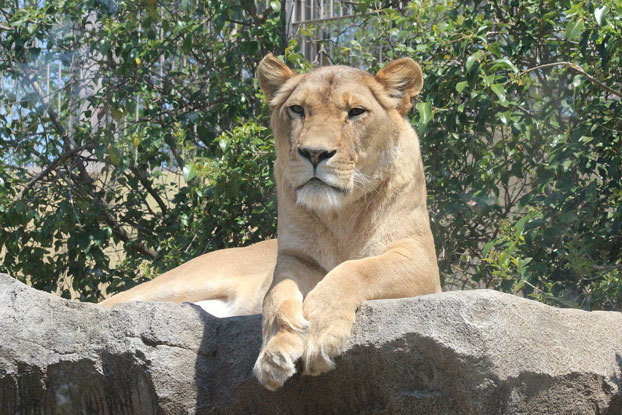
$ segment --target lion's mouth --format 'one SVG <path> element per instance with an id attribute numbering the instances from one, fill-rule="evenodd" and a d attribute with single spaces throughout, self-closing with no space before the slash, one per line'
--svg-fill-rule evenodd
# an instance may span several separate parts
<path id="1" fill-rule="evenodd" d="M 340 187 L 331 185 L 323 181 L 317 177 L 313 177 L 301 185 L 296 188 L 296 190 L 299 190 L 308 185 L 319 185 L 328 187 L 340 193 L 345 194 L 349 191 L 345 188 Z"/>

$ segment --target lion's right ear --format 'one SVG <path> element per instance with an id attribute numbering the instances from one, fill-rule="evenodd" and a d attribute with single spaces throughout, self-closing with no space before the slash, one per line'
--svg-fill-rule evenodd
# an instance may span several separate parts
<path id="1" fill-rule="evenodd" d="M 293 71 L 282 62 L 271 54 L 269 54 L 263 58 L 258 67 L 257 72 L 257 77 L 260 87 L 268 97 L 268 101 L 272 100 L 278 91 L 286 81 L 295 75 Z"/>

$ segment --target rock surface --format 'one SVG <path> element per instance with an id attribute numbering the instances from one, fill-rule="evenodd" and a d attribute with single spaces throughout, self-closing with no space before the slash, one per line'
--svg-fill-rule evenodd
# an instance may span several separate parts
<path id="1" fill-rule="evenodd" d="M 531 414 L 622 414 L 622 313 L 558 309 L 502 293 L 485 290 L 446 293 L 401 300 L 384 300 L 365 303 L 360 309 L 349 350 L 337 360 L 337 369 L 320 377 L 295 376 L 278 392 L 265 391 L 250 375 L 260 344 L 260 316 L 216 319 L 195 306 L 160 303 L 134 303 L 107 309 L 97 305 L 67 301 L 28 287 L 6 275 L 0 274 L 0 414 L 195 414 L 229 413 L 306 414 Z"/>

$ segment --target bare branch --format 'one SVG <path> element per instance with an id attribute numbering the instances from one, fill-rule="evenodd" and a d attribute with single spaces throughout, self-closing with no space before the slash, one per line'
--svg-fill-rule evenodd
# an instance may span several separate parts
<path id="1" fill-rule="evenodd" d="M 602 89 L 622 99 L 622 92 L 614 90 L 602 82 L 586 72 L 578 65 L 571 62 L 562 61 L 558 62 L 544 64 L 531 68 L 530 68 L 520 73 L 521 76 L 530 72 L 546 68 L 557 66 L 562 66 L 567 67 L 576 72 L 584 76 L 593 83 L 600 87 Z"/>
<path id="2" fill-rule="evenodd" d="M 130 236 L 124 228 L 117 223 L 116 219 L 111 216 L 109 212 L 109 209 L 101 199 L 95 198 L 95 202 L 99 205 L 102 210 L 102 215 L 104 220 L 110 227 L 114 235 L 115 235 L 125 243 L 130 243 L 127 247 L 153 259 L 157 258 L 157 252 L 153 248 L 149 247 L 138 241 L 130 239 Z"/>
<path id="3" fill-rule="evenodd" d="M 167 207 L 166 205 L 156 190 L 154 189 L 149 181 L 145 172 L 133 166 L 130 166 L 130 170 L 134 173 L 148 193 L 153 197 L 159 206 L 161 211 L 164 216 L 167 212 Z"/>
<path id="4" fill-rule="evenodd" d="M 124 242 L 129 244 L 129 248 L 153 259 L 157 258 L 157 252 L 152 248 L 146 246 L 140 242 L 136 241 L 132 241 L 128 233 L 111 215 L 108 207 L 104 201 L 94 195 L 91 189 L 90 196 L 93 200 L 102 210 L 102 215 L 105 222 L 110 226 L 113 233 L 115 235 Z M 58 165 L 82 150 L 94 147 L 93 142 L 67 151 L 47 168 L 34 178 L 20 194 L 20 198 L 30 189 L 35 182 L 46 175 Z M 67 135 L 66 130 L 60 122 L 56 113 L 50 106 L 47 106 L 47 112 L 57 132 L 66 144 L 72 141 Z M 30 83 L 44 103 L 47 104 L 45 100 L 43 91 L 37 81 L 32 78 L 27 74 L 24 74 L 25 79 Z M 77 164 L 79 168 L 81 181 L 92 185 L 92 179 L 88 174 L 84 165 L 80 159 Z"/>
<path id="5" fill-rule="evenodd" d="M 50 173 L 58 166 L 78 153 L 84 150 L 94 148 L 94 143 L 89 143 L 65 152 L 50 164 L 38 174 L 31 179 L 20 192 L 17 196 L 17 200 L 21 200 L 28 193 L 35 183 L 45 177 Z"/>
<path id="6" fill-rule="evenodd" d="M 142 242 L 132 239 L 126 229 L 112 216 L 110 207 L 106 203 L 104 200 L 94 195 L 92 181 L 89 176 L 85 179 L 83 176 L 85 173 L 82 166 L 80 175 L 78 176 L 78 180 L 86 183 L 90 183 L 91 185 L 87 187 L 87 195 L 78 188 L 77 189 L 82 195 L 90 198 L 100 209 L 100 216 L 103 221 L 110 226 L 112 233 L 126 244 L 125 246 L 129 249 L 133 250 L 153 259 L 157 258 L 157 251 L 152 248 L 145 245 Z"/>
<path id="7" fill-rule="evenodd" d="M 24 74 L 24 78 L 28 81 L 35 90 L 40 100 L 44 103 L 47 108 L 47 112 L 53 124 L 59 135 L 60 135 L 64 138 L 66 134 L 66 130 L 60 122 L 56 113 L 49 104 L 45 98 L 45 94 L 40 86 L 37 81 L 32 78 L 28 74 Z"/>

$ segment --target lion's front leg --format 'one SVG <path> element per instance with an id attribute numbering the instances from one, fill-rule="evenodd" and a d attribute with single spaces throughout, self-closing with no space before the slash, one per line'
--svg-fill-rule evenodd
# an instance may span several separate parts
<path id="1" fill-rule="evenodd" d="M 334 368 L 334 358 L 343 352 L 350 338 L 357 308 L 363 301 L 376 299 L 397 298 L 440 292 L 440 283 L 435 253 L 418 241 L 407 239 L 397 243 L 384 253 L 377 256 L 344 262 L 328 273 L 306 297 L 303 304 L 304 317 L 310 322 L 309 332 L 306 337 L 305 349 L 302 357 L 305 373 L 312 375 L 318 375 Z"/>
<path id="2" fill-rule="evenodd" d="M 271 390 L 275 390 L 281 387 L 296 371 L 295 363 L 302 355 L 309 324 L 303 314 L 303 295 L 309 292 L 324 275 L 323 271 L 293 256 L 284 254 L 279 256 L 273 281 L 273 286 L 269 291 L 263 302 L 262 317 L 262 332 L 263 336 L 262 347 L 254 368 L 254 374 L 262 385 Z"/>
<path id="3" fill-rule="evenodd" d="M 302 355 L 306 333 L 309 326 L 308 321 L 304 318 L 302 310 L 302 296 L 295 282 L 289 279 L 280 282 L 269 292 L 264 301 L 262 321 L 262 328 L 263 338 L 261 351 L 255 364 L 253 371 L 260 383 L 270 390 L 275 390 L 283 386 L 284 382 L 296 372 L 295 363 Z"/>
<path id="4" fill-rule="evenodd" d="M 347 279 L 344 274 L 341 279 L 334 274 L 329 273 L 306 297 L 303 306 L 304 315 L 309 322 L 311 327 L 304 346 L 303 363 L 305 374 L 316 375 L 332 370 L 335 366 L 333 358 L 342 353 L 351 335 L 352 327 L 354 323 L 356 310 L 360 302 L 357 298 L 351 296 L 348 289 L 339 283 L 345 283 Z M 343 271 L 335 269 L 339 272 Z"/>

